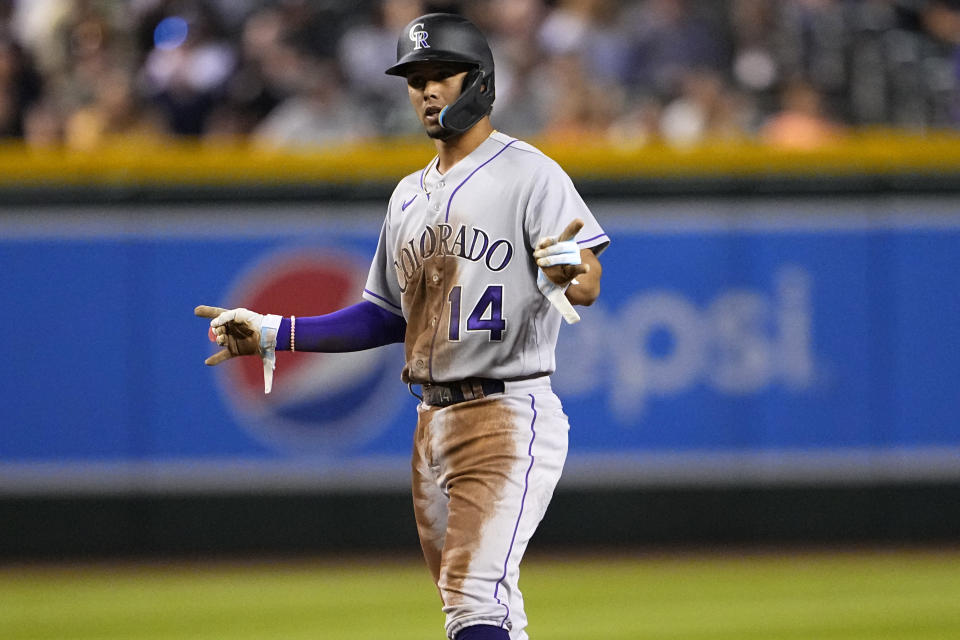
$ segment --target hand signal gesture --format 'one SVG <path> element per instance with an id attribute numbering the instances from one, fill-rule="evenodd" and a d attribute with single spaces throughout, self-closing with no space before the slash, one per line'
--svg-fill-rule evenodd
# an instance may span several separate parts
<path id="1" fill-rule="evenodd" d="M 582 263 L 580 249 L 574 238 L 583 226 L 583 220 L 575 219 L 557 236 L 544 237 L 537 243 L 533 255 L 539 268 L 537 276 L 537 286 L 544 295 L 562 315 L 569 324 L 577 323 L 581 318 L 565 295 L 566 286 L 577 283 L 576 277 L 588 272 L 591 266 Z"/>
<path id="2" fill-rule="evenodd" d="M 215 339 L 217 344 L 226 348 L 205 359 L 205 365 L 213 366 L 237 356 L 250 355 L 262 355 L 260 344 L 260 330 L 263 319 L 261 314 L 242 308 L 229 310 L 215 306 L 200 305 L 195 308 L 193 313 L 197 316 L 211 319 L 210 325 L 212 334 L 211 339 Z"/>
<path id="3" fill-rule="evenodd" d="M 563 231 L 559 236 L 550 236 L 542 238 L 536 245 L 533 255 L 544 274 L 551 282 L 559 286 L 564 287 L 574 281 L 578 275 L 586 274 L 589 270 L 589 264 L 581 264 L 581 256 L 579 247 L 573 239 L 583 226 L 583 221 L 575 218 Z"/>

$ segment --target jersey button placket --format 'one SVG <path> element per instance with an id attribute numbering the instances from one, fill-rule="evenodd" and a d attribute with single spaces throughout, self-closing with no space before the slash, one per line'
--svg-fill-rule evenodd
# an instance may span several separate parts
<path id="1" fill-rule="evenodd" d="M 424 309 L 425 315 L 430 318 L 428 325 L 435 338 L 424 345 L 424 350 L 416 354 L 417 356 L 413 363 L 418 372 L 423 376 L 429 374 L 429 362 L 432 358 L 433 341 L 436 337 L 437 325 L 437 307 L 443 304 L 442 286 L 443 280 L 443 263 L 439 260 L 431 260 L 424 265 L 427 290 L 427 308 Z"/>
<path id="2" fill-rule="evenodd" d="M 436 265 L 436 269 L 431 277 L 432 284 L 435 290 L 433 296 L 431 296 L 431 327 L 433 328 L 435 340 L 431 344 L 430 360 L 431 362 L 431 374 L 434 352 L 434 348 L 439 330 L 437 323 L 437 319 L 442 311 L 445 303 L 444 289 L 445 279 L 445 266 L 442 258 Z"/>
<path id="3" fill-rule="evenodd" d="M 445 180 L 441 180 L 435 184 L 433 190 L 430 195 L 433 197 L 430 200 L 430 208 L 434 214 L 439 214 L 443 208 L 443 189 L 445 185 Z"/>

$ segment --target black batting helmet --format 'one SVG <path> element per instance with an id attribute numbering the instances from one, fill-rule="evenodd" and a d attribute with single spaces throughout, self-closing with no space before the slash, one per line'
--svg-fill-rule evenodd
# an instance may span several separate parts
<path id="1" fill-rule="evenodd" d="M 416 18 L 405 27 L 399 38 L 397 46 L 397 63 L 386 70 L 387 75 L 406 76 L 409 65 L 416 62 L 449 62 L 465 64 L 473 67 L 465 79 L 460 97 L 441 111 L 438 121 L 442 127 L 459 133 L 469 129 L 490 112 L 495 97 L 493 56 L 486 39 L 477 27 L 461 16 L 445 13 L 431 13 Z"/>

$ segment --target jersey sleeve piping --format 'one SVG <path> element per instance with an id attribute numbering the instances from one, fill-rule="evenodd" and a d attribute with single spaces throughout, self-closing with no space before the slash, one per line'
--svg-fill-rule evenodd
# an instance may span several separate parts
<path id="1" fill-rule="evenodd" d="M 594 253 L 598 255 L 604 251 L 610 245 L 610 239 L 606 233 L 602 233 L 592 237 L 582 240 L 578 240 L 577 243 L 582 249 L 594 249 Z"/>
<path id="2" fill-rule="evenodd" d="M 396 315 L 402 316 L 402 308 L 384 297 L 368 289 L 364 289 L 363 292 L 362 297 L 370 302 L 375 304 Z"/>

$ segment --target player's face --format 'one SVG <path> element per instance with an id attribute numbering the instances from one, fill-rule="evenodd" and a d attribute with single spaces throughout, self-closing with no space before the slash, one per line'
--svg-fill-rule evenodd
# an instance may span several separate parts
<path id="1" fill-rule="evenodd" d="M 461 92 L 469 67 L 452 63 L 417 63 L 411 67 L 406 76 L 410 100 L 418 117 L 424 126 L 427 133 L 431 138 L 443 139 L 449 136 L 449 131 L 439 125 L 439 113 L 446 106 L 454 102 Z"/>

